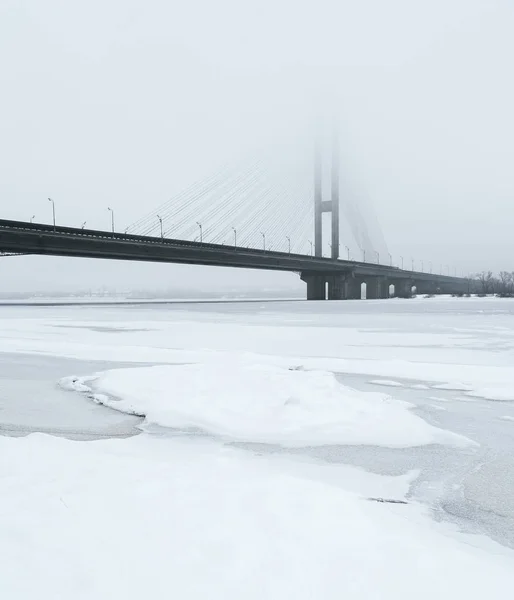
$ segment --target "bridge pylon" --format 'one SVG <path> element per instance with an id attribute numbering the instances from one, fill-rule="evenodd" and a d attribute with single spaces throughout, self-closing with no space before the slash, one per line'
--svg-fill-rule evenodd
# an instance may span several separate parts
<path id="1" fill-rule="evenodd" d="M 331 171 L 330 200 L 323 200 L 323 155 L 320 141 L 316 144 L 314 160 L 314 222 L 315 256 L 322 257 L 323 253 L 323 232 L 322 219 L 323 213 L 331 213 L 331 258 L 335 259 L 339 258 L 339 220 L 340 191 L 339 172 L 339 143 L 337 130 L 335 128 L 331 137 Z"/>

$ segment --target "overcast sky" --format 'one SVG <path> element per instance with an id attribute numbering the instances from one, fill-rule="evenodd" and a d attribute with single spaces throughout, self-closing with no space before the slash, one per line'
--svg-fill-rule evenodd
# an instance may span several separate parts
<path id="1" fill-rule="evenodd" d="M 223 162 L 256 147 L 274 152 L 273 138 L 302 133 L 317 110 L 337 114 L 344 159 L 343 172 L 358 194 L 370 199 L 392 255 L 456 267 L 462 274 L 489 268 L 514 270 L 513 202 L 514 196 L 514 84 L 512 78 L 514 50 L 514 5 L 511 0 L 258 0 L 193 0 L 185 3 L 166 0 L 89 0 L 83 3 L 66 0 L 0 0 L 0 62 L 2 77 L 0 100 L 0 217 L 47 222 L 52 218 L 47 196 L 55 199 L 59 224 L 109 228 L 108 206 L 114 206 L 120 230 Z M 17 290 L 110 285 L 142 287 L 241 285 L 251 281 L 264 285 L 296 283 L 295 275 L 73 259 L 21 257 L 0 259 L 1 288 Z"/>

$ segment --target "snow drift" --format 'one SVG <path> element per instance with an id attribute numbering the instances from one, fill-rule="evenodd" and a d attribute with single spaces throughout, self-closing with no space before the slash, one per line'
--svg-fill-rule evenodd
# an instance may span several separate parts
<path id="1" fill-rule="evenodd" d="M 61 385 L 83 390 L 86 384 L 91 387 L 96 401 L 126 413 L 146 416 L 146 423 L 182 430 L 199 430 L 234 440 L 297 446 L 336 444 L 360 444 L 405 447 L 436 443 L 466 445 L 472 443 L 462 436 L 433 427 L 411 412 L 411 405 L 380 393 L 360 392 L 340 384 L 331 372 L 307 371 L 240 362 L 214 361 L 210 363 L 107 370 L 93 378 L 66 378 Z"/>

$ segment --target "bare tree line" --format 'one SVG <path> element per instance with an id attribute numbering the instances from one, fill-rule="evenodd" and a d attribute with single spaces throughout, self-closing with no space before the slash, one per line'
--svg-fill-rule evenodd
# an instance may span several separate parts
<path id="1" fill-rule="evenodd" d="M 478 284 L 480 293 L 485 294 L 496 294 L 502 296 L 514 296 L 514 272 L 502 271 L 496 276 L 492 271 L 484 271 L 477 274 L 475 278 Z"/>

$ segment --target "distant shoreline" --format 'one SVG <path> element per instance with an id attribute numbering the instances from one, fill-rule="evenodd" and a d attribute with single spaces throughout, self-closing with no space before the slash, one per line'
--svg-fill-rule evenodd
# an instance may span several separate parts
<path id="1" fill-rule="evenodd" d="M 303 298 L 293 297 L 286 297 L 282 298 L 247 298 L 241 299 L 233 298 L 197 299 L 193 298 L 189 299 L 152 299 L 148 300 L 144 299 L 136 300 L 132 299 L 122 300 L 117 299 L 109 300 L 96 300 L 92 301 L 82 300 L 57 300 L 53 301 L 49 300 L 0 300 L 0 307 L 27 306 L 42 306 L 46 307 L 53 306 L 105 306 L 128 305 L 155 305 L 178 304 L 208 304 L 231 303 L 281 302 L 302 301 L 307 301 Z"/>

